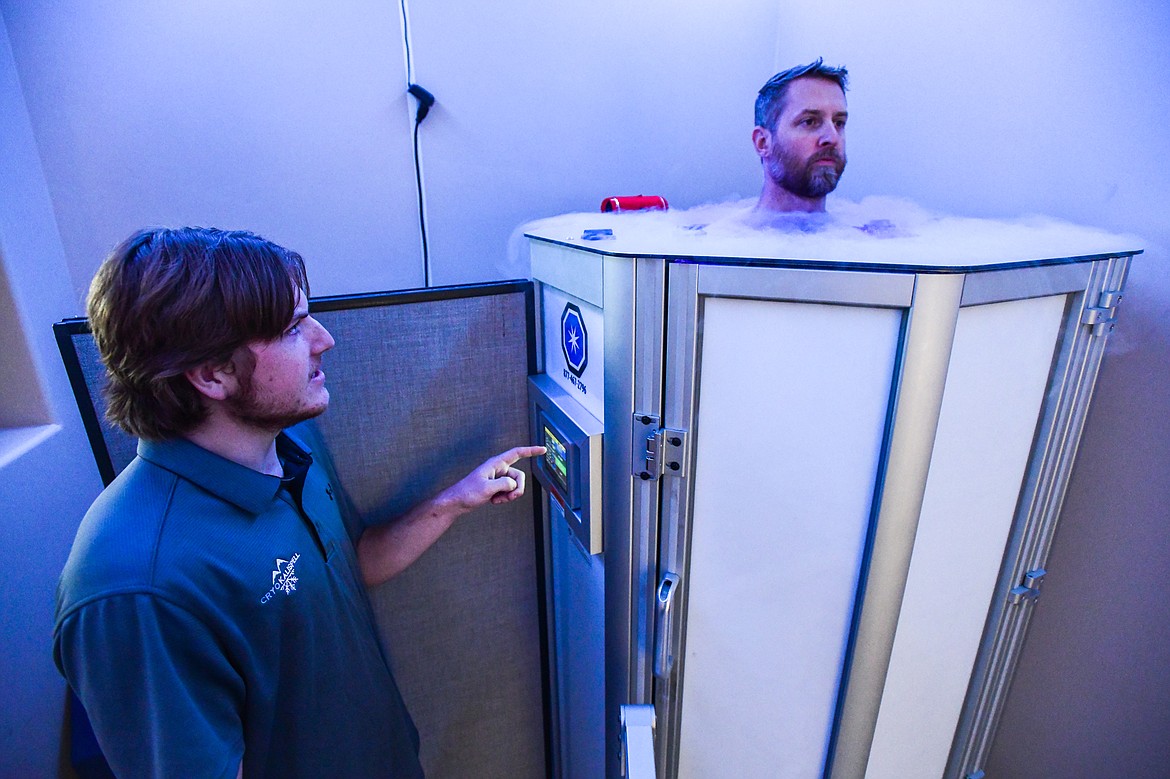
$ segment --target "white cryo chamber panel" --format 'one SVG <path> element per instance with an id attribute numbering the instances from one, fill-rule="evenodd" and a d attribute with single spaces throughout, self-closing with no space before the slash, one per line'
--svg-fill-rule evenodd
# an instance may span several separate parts
<path id="1" fill-rule="evenodd" d="M 900 310 L 768 301 L 711 298 L 704 304 L 700 398 L 695 443 L 695 482 L 679 774 L 686 779 L 714 777 L 819 777 L 828 745 L 879 464 L 902 319 Z"/>
<path id="2" fill-rule="evenodd" d="M 546 374 L 598 420 L 604 420 L 604 371 L 603 348 L 605 334 L 603 309 L 583 298 L 572 295 L 545 283 L 542 287 L 541 303 L 544 314 L 542 332 Z"/>
<path id="3" fill-rule="evenodd" d="M 943 776 L 1013 520 L 1051 370 L 1054 349 L 1068 296 L 1060 295 L 967 307 L 960 310 L 935 444 L 891 661 L 866 776 L 932 779 Z"/>

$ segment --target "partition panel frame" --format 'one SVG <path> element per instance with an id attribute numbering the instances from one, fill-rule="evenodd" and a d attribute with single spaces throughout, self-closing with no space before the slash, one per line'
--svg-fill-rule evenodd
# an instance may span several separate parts
<path id="1" fill-rule="evenodd" d="M 517 723 L 524 728 L 514 731 L 524 745 L 524 775 L 550 775 L 552 769 L 550 743 L 551 724 L 548 652 L 542 641 L 529 644 L 529 639 L 548 634 L 548 617 L 544 570 L 546 542 L 538 500 L 533 500 L 531 513 L 518 504 L 517 529 L 527 522 L 526 514 L 531 514 L 532 546 L 522 539 L 530 530 L 517 535 L 495 519 L 467 526 L 476 532 L 497 533 L 520 540 L 508 547 L 514 555 L 516 574 L 501 577 L 507 588 L 513 580 L 519 583 L 515 600 L 509 602 L 525 612 L 517 632 L 512 613 L 500 618 L 505 642 L 524 648 L 524 656 L 531 654 L 534 663 L 525 662 L 523 678 L 514 677 L 518 689 L 522 688 L 525 704 L 514 721 L 511 717 L 499 721 Z M 500 297 L 507 303 L 506 308 L 492 309 L 509 318 L 492 322 L 507 321 L 510 335 L 508 369 L 502 373 L 509 385 L 524 386 L 526 376 L 536 372 L 535 305 L 532 282 L 525 280 L 475 285 L 318 298 L 310 300 L 310 311 L 315 314 L 416 304 L 437 304 L 441 310 L 445 301 Z M 126 462 L 111 460 L 111 441 L 115 438 L 132 441 L 129 436 L 99 418 L 100 389 L 105 381 L 99 365 L 87 359 L 84 369 L 78 357 L 77 336 L 89 336 L 88 322 L 75 318 L 55 324 L 54 329 L 95 456 L 105 483 L 111 482 Z M 429 742 L 432 746 L 453 741 L 464 745 L 482 738 L 477 730 L 466 739 L 445 731 Z M 468 324 L 460 319 L 449 325 L 471 332 Z M 508 415 L 523 407 L 523 399 L 519 407 L 508 405 Z M 133 447 L 117 446 L 117 452 L 126 449 L 133 458 Z M 513 688 L 504 684 L 499 694 L 504 695 Z M 534 579 L 526 579 L 529 566 L 533 568 Z M 475 349 L 483 356 L 492 353 L 487 349 Z M 400 685 L 404 685 L 408 677 L 400 675 Z M 473 642 L 466 651 L 477 652 Z M 478 301 L 468 301 L 478 311 Z M 468 727 L 479 728 L 475 722 L 468 722 Z M 381 338 L 381 331 L 368 331 Z M 386 338 L 393 338 L 393 331 L 387 331 Z M 444 587 L 450 582 L 436 582 Z"/>

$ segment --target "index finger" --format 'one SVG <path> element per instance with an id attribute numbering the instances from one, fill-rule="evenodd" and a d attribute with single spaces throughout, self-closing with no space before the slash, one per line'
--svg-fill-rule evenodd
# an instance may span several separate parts
<path id="1" fill-rule="evenodd" d="M 499 459 L 503 460 L 506 464 L 510 465 L 521 459 L 544 455 L 547 449 L 543 446 L 522 446 L 520 447 L 515 447 L 499 455 Z"/>

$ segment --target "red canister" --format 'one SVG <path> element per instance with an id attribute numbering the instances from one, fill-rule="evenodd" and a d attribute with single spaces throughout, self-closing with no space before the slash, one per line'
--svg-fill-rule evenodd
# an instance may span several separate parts
<path id="1" fill-rule="evenodd" d="M 631 196 L 609 197 L 602 201 L 600 209 L 603 212 L 616 212 L 655 209 L 665 210 L 669 208 L 666 199 L 660 196 L 650 196 L 639 195 Z"/>

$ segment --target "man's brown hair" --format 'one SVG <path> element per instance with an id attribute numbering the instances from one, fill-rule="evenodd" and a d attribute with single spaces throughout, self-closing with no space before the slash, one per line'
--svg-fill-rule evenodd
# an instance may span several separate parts
<path id="1" fill-rule="evenodd" d="M 797 79 L 807 77 L 820 78 L 835 82 L 844 93 L 848 87 L 848 71 L 844 66 L 832 67 L 825 65 L 822 57 L 811 63 L 794 67 L 776 74 L 760 89 L 755 104 L 754 120 L 756 125 L 774 131 L 776 123 L 783 111 L 787 92 L 791 83 Z"/>
<path id="2" fill-rule="evenodd" d="M 134 436 L 155 440 L 175 437 L 190 431 L 207 417 L 201 395 L 183 374 L 203 364 L 227 365 L 239 348 L 254 340 L 268 341 L 280 335 L 292 320 L 298 287 L 308 296 L 309 288 L 302 256 L 249 232 L 190 227 L 175 229 L 141 229 L 117 247 L 103 263 L 92 282 L 87 303 L 89 323 L 109 378 L 107 418 Z"/>

